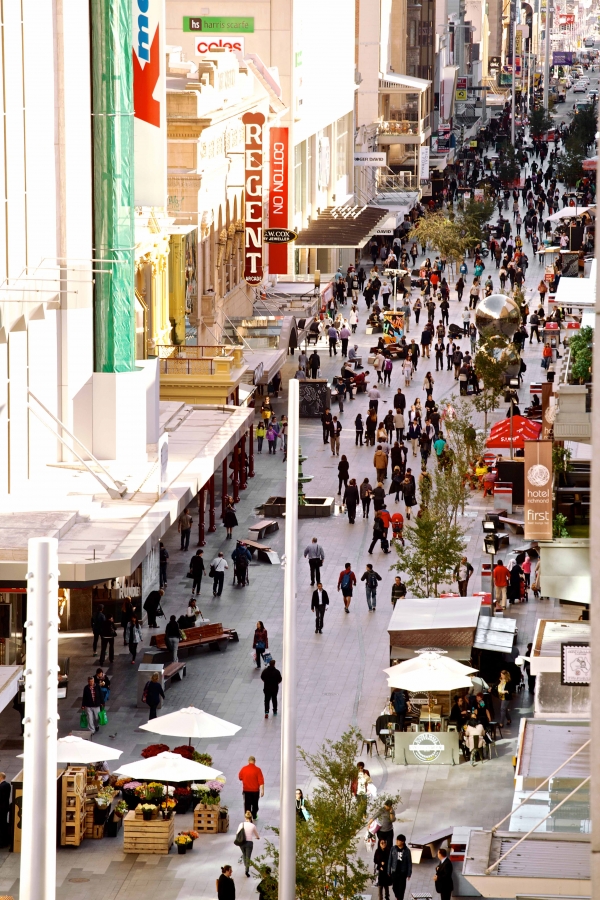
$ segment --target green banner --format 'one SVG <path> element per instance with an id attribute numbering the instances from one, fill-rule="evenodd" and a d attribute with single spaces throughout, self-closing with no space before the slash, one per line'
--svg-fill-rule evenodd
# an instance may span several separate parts
<path id="1" fill-rule="evenodd" d="M 254 17 L 225 17 L 203 16 L 193 17 L 187 16 L 183 18 L 183 31 L 208 34 L 217 34 L 254 33 Z"/>

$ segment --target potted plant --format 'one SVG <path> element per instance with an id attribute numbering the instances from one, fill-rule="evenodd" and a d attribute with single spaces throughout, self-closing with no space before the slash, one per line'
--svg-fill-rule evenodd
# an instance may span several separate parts
<path id="1" fill-rule="evenodd" d="M 167 752 L 170 750 L 169 746 L 165 744 L 160 743 L 150 745 L 141 752 L 141 756 L 145 758 L 150 758 L 155 756 L 162 752 Z"/>
<path id="2" fill-rule="evenodd" d="M 189 745 L 182 745 L 174 748 L 172 752 L 180 755 L 189 760 L 193 760 L 195 752 L 193 747 Z"/>
<path id="3" fill-rule="evenodd" d="M 198 832 L 191 830 L 187 830 L 189 831 L 184 831 L 179 833 L 180 836 L 187 836 L 190 840 L 190 844 L 187 849 L 192 850 L 194 842 L 199 836 Z"/>
<path id="4" fill-rule="evenodd" d="M 215 780 L 213 780 L 206 783 L 208 790 L 205 801 L 206 805 L 216 806 L 220 806 L 220 795 L 224 786 L 222 782 Z"/>
<path id="5" fill-rule="evenodd" d="M 146 797 L 149 802 L 155 802 L 160 803 L 166 792 L 163 784 L 159 782 L 151 782 L 146 785 Z"/>
<path id="6" fill-rule="evenodd" d="M 187 851 L 192 845 L 192 841 L 188 835 L 180 834 L 175 839 L 175 843 L 177 846 L 179 856 L 180 855 L 184 855 Z"/>
<path id="7" fill-rule="evenodd" d="M 183 814 L 187 813 L 192 801 L 192 793 L 190 787 L 187 786 L 183 787 L 177 787 L 174 791 L 174 799 L 176 803 L 176 812 L 179 814 Z"/>
<path id="8" fill-rule="evenodd" d="M 154 804 L 145 803 L 141 805 L 143 818 L 146 821 L 151 821 L 157 808 Z"/>
<path id="9" fill-rule="evenodd" d="M 129 810 L 135 810 L 139 803 L 139 795 L 137 791 L 144 786 L 140 782 L 134 781 L 129 781 L 123 785 L 122 790 L 123 800 L 127 803 Z"/>
<path id="10" fill-rule="evenodd" d="M 161 804 L 161 810 L 163 819 L 170 819 L 175 811 L 176 803 L 172 798 L 166 797 Z"/>
<path id="11" fill-rule="evenodd" d="M 117 818 L 123 818 L 128 811 L 129 808 L 127 804 L 124 800 L 120 800 L 115 808 L 114 813 Z"/>

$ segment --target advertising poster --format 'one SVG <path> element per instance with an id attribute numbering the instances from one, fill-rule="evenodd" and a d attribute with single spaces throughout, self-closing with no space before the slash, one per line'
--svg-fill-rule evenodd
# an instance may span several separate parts
<path id="1" fill-rule="evenodd" d="M 289 129 L 285 127 L 271 127 L 270 132 L 270 178 L 269 201 L 269 228 L 288 229 L 288 184 L 289 162 Z M 287 243 L 271 244 L 269 248 L 269 274 L 287 274 L 288 270 L 287 260 L 288 256 Z"/>
<path id="2" fill-rule="evenodd" d="M 166 126 L 166 93 L 164 35 L 164 0 L 133 0 L 132 8 L 134 121 L 134 201 L 136 206 L 165 207 L 167 191 Z"/>
<path id="3" fill-rule="evenodd" d="M 552 540 L 552 441 L 548 440 L 532 441 L 525 440 L 524 446 L 525 497 L 524 512 L 524 535 L 526 540 L 535 540 L 548 541 Z"/>

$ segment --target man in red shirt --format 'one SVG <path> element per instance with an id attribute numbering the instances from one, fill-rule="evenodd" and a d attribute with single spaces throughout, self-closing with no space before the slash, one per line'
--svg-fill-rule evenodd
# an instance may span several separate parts
<path id="1" fill-rule="evenodd" d="M 356 577 L 351 568 L 351 563 L 347 562 L 345 565 L 345 569 L 339 574 L 337 590 L 342 592 L 345 610 L 346 613 L 349 613 L 349 608 L 352 598 L 353 588 L 357 583 Z"/>
<path id="2" fill-rule="evenodd" d="M 493 572 L 493 576 L 495 591 L 496 609 L 506 609 L 507 597 L 507 588 L 510 577 L 510 572 L 503 564 L 503 560 L 498 560 Z"/>
<path id="3" fill-rule="evenodd" d="M 247 765 L 241 768 L 238 777 L 242 784 L 244 800 L 244 809 L 251 812 L 254 819 L 258 818 L 258 806 L 259 796 L 264 797 L 264 779 L 262 771 L 256 765 L 254 756 L 249 756 Z"/>

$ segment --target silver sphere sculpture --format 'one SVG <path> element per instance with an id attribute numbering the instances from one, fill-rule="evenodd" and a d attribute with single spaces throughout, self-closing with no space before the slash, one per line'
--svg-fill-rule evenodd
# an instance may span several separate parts
<path id="1" fill-rule="evenodd" d="M 476 306 L 475 320 L 477 331 L 487 339 L 498 336 L 503 336 L 510 340 L 520 325 L 521 316 L 518 304 L 511 298 L 503 294 L 493 294 L 481 299 Z"/>

